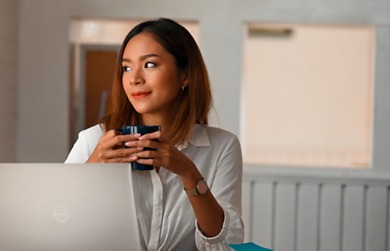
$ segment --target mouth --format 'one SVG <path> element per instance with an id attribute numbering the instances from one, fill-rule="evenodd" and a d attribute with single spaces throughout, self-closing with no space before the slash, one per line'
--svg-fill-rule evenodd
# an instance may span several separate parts
<path id="1" fill-rule="evenodd" d="M 140 99 L 145 97 L 151 94 L 151 92 L 132 92 L 131 95 L 134 99 Z"/>

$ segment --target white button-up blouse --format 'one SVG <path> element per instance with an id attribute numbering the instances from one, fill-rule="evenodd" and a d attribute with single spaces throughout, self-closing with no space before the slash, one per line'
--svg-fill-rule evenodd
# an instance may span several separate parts
<path id="1" fill-rule="evenodd" d="M 184 145 L 177 148 L 193 161 L 209 186 L 212 193 L 224 211 L 224 223 L 221 232 L 216 236 L 211 238 L 203 235 L 197 226 L 196 219 L 194 213 L 179 176 L 161 167 L 159 171 L 133 171 L 134 196 L 137 214 L 141 245 L 143 250 L 230 250 L 228 243 L 242 243 L 244 233 L 243 224 L 241 218 L 242 165 L 242 157 L 240 144 L 236 136 L 222 129 L 199 125 L 195 125 L 189 141 Z M 93 151 L 103 133 L 101 126 L 97 125 L 79 133 L 79 137 L 65 161 L 67 163 L 85 163 Z"/>

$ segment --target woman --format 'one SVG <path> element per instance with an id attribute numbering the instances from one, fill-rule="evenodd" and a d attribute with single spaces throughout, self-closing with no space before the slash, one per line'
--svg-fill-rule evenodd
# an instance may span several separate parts
<path id="1" fill-rule="evenodd" d="M 229 250 L 228 243 L 239 243 L 243 241 L 243 227 L 241 219 L 241 199 L 242 161 L 240 144 L 236 136 L 224 130 L 207 126 L 211 100 L 211 93 L 207 71 L 197 44 L 187 30 L 172 20 L 166 19 L 158 19 L 141 23 L 131 30 L 125 39 L 119 52 L 118 65 L 113 86 L 113 96 L 112 111 L 103 119 L 102 123 L 81 132 L 66 161 L 68 163 L 87 162 L 104 163 L 135 162 L 156 166 L 154 171 L 133 171 L 133 178 L 139 228 L 142 248 L 146 250 Z M 125 125 L 161 125 L 161 131 L 143 135 L 138 134 L 120 135 L 115 129 Z M 149 147 L 158 151 L 149 151 Z"/>

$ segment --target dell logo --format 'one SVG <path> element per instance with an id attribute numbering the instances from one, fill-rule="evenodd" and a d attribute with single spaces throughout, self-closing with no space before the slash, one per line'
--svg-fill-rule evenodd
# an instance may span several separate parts
<path id="1" fill-rule="evenodd" d="M 68 221 L 69 217 L 70 216 L 68 211 L 65 207 L 61 206 L 57 206 L 52 209 L 53 218 L 57 221 L 63 223 Z"/>

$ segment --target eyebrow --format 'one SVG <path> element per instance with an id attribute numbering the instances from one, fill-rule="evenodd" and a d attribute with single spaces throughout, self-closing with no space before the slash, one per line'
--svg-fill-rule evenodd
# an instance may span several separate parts
<path id="1" fill-rule="evenodd" d="M 146 59 L 152 57 L 158 57 L 158 55 L 156 54 L 147 54 L 145 55 L 144 55 L 139 58 L 141 62 L 142 61 Z M 122 62 L 130 62 L 132 61 L 128 58 L 122 58 Z"/>

